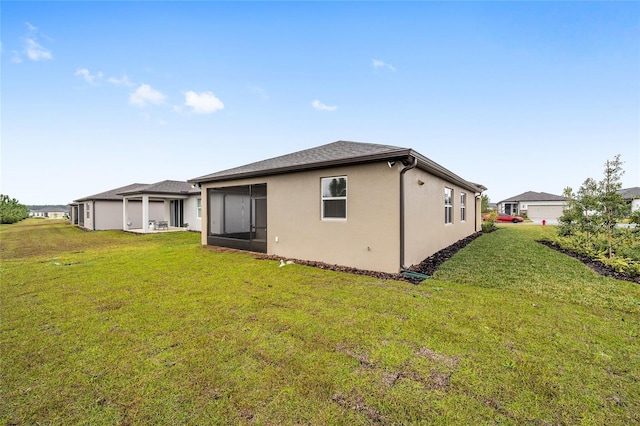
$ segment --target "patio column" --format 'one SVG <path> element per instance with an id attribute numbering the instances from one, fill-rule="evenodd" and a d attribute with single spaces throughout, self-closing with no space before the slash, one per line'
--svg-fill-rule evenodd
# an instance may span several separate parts
<path id="1" fill-rule="evenodd" d="M 127 230 L 129 228 L 128 225 L 128 198 L 124 197 L 123 198 L 123 230 Z"/>
<path id="2" fill-rule="evenodd" d="M 170 222 L 171 218 L 170 205 L 170 200 L 166 199 L 164 199 L 164 203 L 163 208 L 164 206 L 163 220 L 169 222 Z"/>
<path id="3" fill-rule="evenodd" d="M 147 195 L 142 195 L 142 218 L 143 222 L 142 224 L 144 233 L 148 233 L 149 231 L 149 196 Z"/>

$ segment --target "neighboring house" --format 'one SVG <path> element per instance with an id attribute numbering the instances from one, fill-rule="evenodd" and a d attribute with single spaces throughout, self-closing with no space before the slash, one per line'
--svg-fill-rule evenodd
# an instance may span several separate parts
<path id="1" fill-rule="evenodd" d="M 544 220 L 548 223 L 557 223 L 558 219 L 563 213 L 563 209 L 566 204 L 566 198 L 562 196 L 541 192 L 529 191 L 504 200 L 497 203 L 498 212 L 515 215 L 520 214 L 525 215 L 535 222 L 540 222 Z"/>
<path id="2" fill-rule="evenodd" d="M 227 247 L 266 253 L 283 257 L 323 262 L 362 269 L 394 273 L 420 262 L 434 253 L 478 231 L 481 225 L 481 196 L 484 186 L 467 181 L 410 148 L 364 143 L 339 141 L 333 143 L 190 179 L 202 188 L 202 244 Z"/>
<path id="3" fill-rule="evenodd" d="M 199 206 L 200 202 L 200 190 L 185 181 L 173 181 L 168 180 L 152 184 L 144 184 L 136 183 L 79 199 L 71 203 L 71 222 L 87 230 L 104 230 L 113 229 L 151 231 L 157 222 L 166 222 L 171 227 L 181 227 L 188 223 L 190 229 L 200 231 Z"/>
<path id="4" fill-rule="evenodd" d="M 618 191 L 624 198 L 627 203 L 631 204 L 631 212 L 640 210 L 640 187 L 632 187 L 630 188 L 622 189 Z"/>
<path id="5" fill-rule="evenodd" d="M 123 197 L 119 192 L 134 190 L 148 186 L 148 184 L 135 183 L 130 185 L 125 186 L 78 199 L 71 203 L 72 210 L 71 212 L 72 222 L 84 229 L 91 230 L 110 230 L 123 229 Z M 129 206 L 130 212 L 133 217 L 132 226 L 142 228 L 142 201 L 137 201 Z M 154 202 L 150 207 L 150 216 L 155 219 L 161 220 L 164 213 L 164 206 L 163 202 Z"/>
<path id="6" fill-rule="evenodd" d="M 40 218 L 59 219 L 65 218 L 68 214 L 68 210 L 64 208 L 60 207 L 46 207 L 41 209 L 30 210 L 29 215 L 32 217 Z"/>
<path id="7" fill-rule="evenodd" d="M 169 227 L 182 227 L 188 224 L 189 230 L 201 231 L 201 204 L 200 189 L 196 186 L 184 181 L 165 180 L 154 184 L 124 190 L 117 193 L 123 197 L 123 204 L 121 212 L 122 223 L 122 229 L 140 229 L 144 232 L 149 232 L 154 226 L 153 220 L 167 222 Z M 158 215 L 153 213 L 152 210 L 158 202 L 162 202 L 162 213 L 159 220 Z M 142 209 L 138 211 L 138 205 L 141 201 Z"/>

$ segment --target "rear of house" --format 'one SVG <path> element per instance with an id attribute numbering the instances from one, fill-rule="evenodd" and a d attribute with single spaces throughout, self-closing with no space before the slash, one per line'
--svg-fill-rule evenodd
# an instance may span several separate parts
<path id="1" fill-rule="evenodd" d="M 87 230 L 119 230 L 123 229 L 123 196 L 119 193 L 138 189 L 149 185 L 144 184 L 136 183 L 78 199 L 71 204 L 72 208 L 72 223 L 76 224 L 80 227 Z M 142 203 L 140 200 L 130 203 L 129 208 L 132 222 L 132 226 L 142 227 Z M 149 208 L 151 217 L 156 217 L 161 218 L 164 213 L 163 202 L 152 202 Z"/>
<path id="2" fill-rule="evenodd" d="M 412 264 L 416 264 L 435 252 L 477 231 L 480 223 L 480 194 L 485 187 L 466 181 L 411 149 L 384 145 L 341 141 L 192 179 L 202 189 L 202 243 L 266 253 L 283 257 L 321 262 L 370 270 L 395 273 Z"/>

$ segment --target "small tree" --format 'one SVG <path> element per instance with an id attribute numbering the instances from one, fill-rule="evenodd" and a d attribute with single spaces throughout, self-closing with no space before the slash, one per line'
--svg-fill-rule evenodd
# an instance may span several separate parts
<path id="1" fill-rule="evenodd" d="M 628 212 L 629 206 L 620 192 L 622 185 L 620 180 L 625 171 L 621 168 L 623 163 L 620 159 L 620 155 L 616 155 L 613 160 L 607 160 L 605 164 L 604 177 L 598 184 L 598 195 L 597 200 L 600 205 L 601 223 L 603 224 L 607 240 L 608 257 L 612 259 L 613 253 L 613 239 L 616 225 L 622 221 Z"/>
<path id="2" fill-rule="evenodd" d="M 588 178 L 583 182 L 576 195 L 570 187 L 564 188 L 563 195 L 567 200 L 566 204 L 563 210 L 563 214 L 559 219 L 562 235 L 573 235 L 577 231 L 585 232 L 588 235 L 592 234 L 597 221 L 598 197 L 598 189 L 597 184 L 592 178 Z"/>
<path id="3" fill-rule="evenodd" d="M 619 154 L 612 159 L 606 161 L 602 180 L 586 179 L 576 194 L 571 188 L 566 188 L 564 192 L 567 202 L 560 220 L 559 235 L 566 238 L 560 240 L 562 245 L 598 260 L 620 271 L 624 271 L 633 276 L 640 276 L 640 227 L 622 227 L 618 226 L 628 215 L 630 206 L 619 191 L 621 187 L 621 177 L 624 173 Z M 628 216 L 632 224 L 640 224 L 640 212 L 635 212 Z"/>
<path id="4" fill-rule="evenodd" d="M 483 194 L 481 197 L 481 212 L 488 212 L 489 210 L 489 206 L 490 200 L 488 195 L 487 194 Z"/>
<path id="5" fill-rule="evenodd" d="M 558 233 L 562 236 L 569 236 L 574 235 L 577 230 L 577 225 L 580 214 L 580 210 L 576 196 L 571 187 L 566 187 L 563 191 L 563 195 L 567 201 L 563 209 L 563 213 L 559 218 Z"/>

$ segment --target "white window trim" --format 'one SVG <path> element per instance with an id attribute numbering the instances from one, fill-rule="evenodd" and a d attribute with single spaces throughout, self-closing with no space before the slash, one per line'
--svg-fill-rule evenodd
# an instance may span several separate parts
<path id="1" fill-rule="evenodd" d="M 445 225 L 452 225 L 454 221 L 453 220 L 453 208 L 454 192 L 453 188 L 445 187 L 445 191 L 443 195 L 447 196 L 446 195 L 446 190 L 452 191 L 451 192 L 449 199 L 450 199 L 450 204 L 446 204 L 446 196 L 445 199 L 445 206 L 444 204 L 445 210 Z M 447 209 L 450 209 L 449 220 L 447 223 Z"/>
<path id="2" fill-rule="evenodd" d="M 201 219 L 202 215 L 202 198 L 200 197 L 198 197 L 196 201 L 197 218 L 200 219 Z"/>
<path id="3" fill-rule="evenodd" d="M 340 176 L 333 176 L 321 177 L 320 182 L 320 189 L 321 219 L 322 221 L 337 222 L 346 222 L 348 215 L 348 200 L 347 202 L 348 194 L 348 180 L 346 175 L 342 175 Z M 344 178 L 347 185 L 347 195 L 343 197 L 324 197 L 323 190 L 323 181 L 326 179 L 339 179 Z M 332 200 L 345 200 L 345 218 L 325 217 L 324 210 L 324 201 L 329 201 Z"/>
<path id="4" fill-rule="evenodd" d="M 466 193 L 464 192 L 460 192 L 460 202 L 461 222 L 466 222 Z"/>

